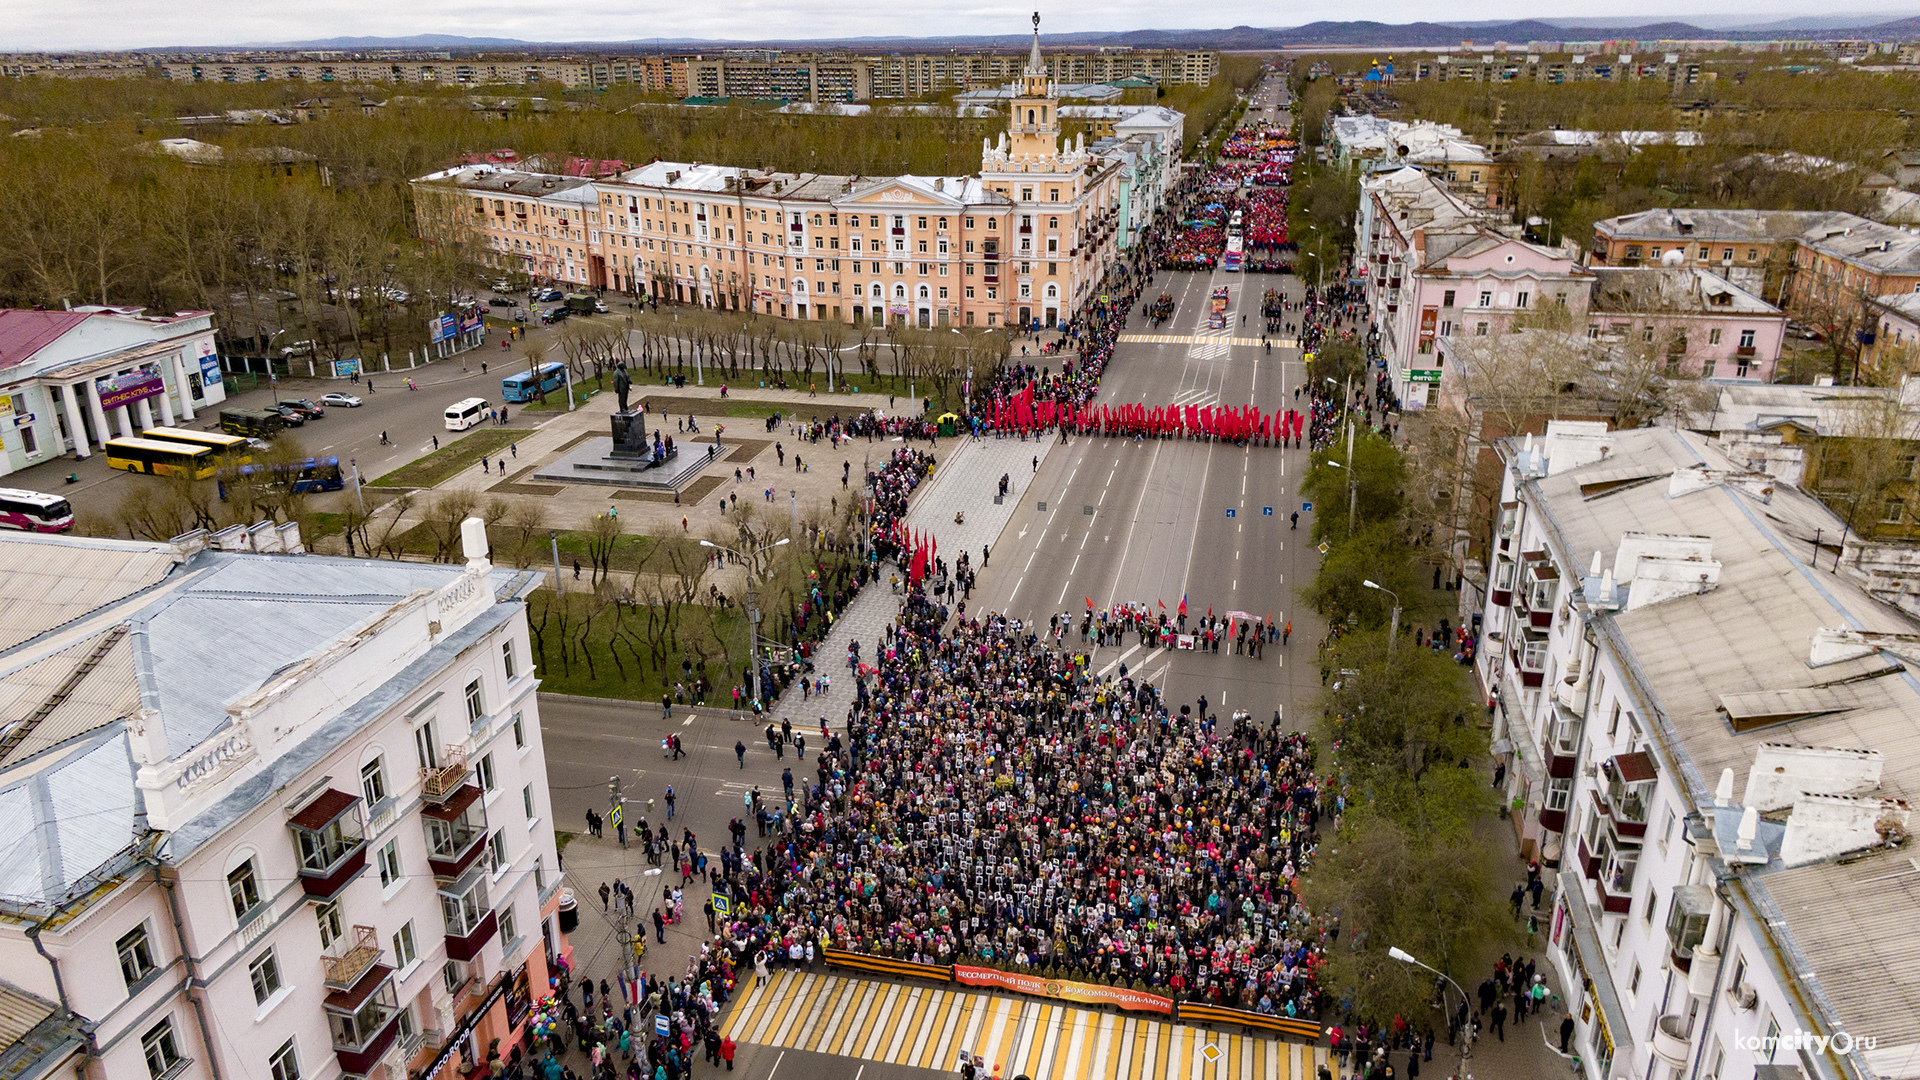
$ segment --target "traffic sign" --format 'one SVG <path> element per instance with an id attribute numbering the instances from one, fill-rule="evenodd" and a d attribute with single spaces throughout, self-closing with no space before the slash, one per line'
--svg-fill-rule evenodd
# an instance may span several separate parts
<path id="1" fill-rule="evenodd" d="M 1236 509 L 1231 507 L 1226 508 L 1226 516 L 1233 519 L 1236 515 Z"/>
<path id="2" fill-rule="evenodd" d="M 1302 503 L 1302 512 L 1312 512 L 1314 508 L 1311 501 Z"/>
<path id="3" fill-rule="evenodd" d="M 670 1035 L 670 1021 L 668 1016 L 664 1014 L 656 1014 L 655 1019 L 654 1028 L 657 1036 L 664 1037 Z"/>
<path id="4" fill-rule="evenodd" d="M 1273 516 L 1274 511 L 1272 506 L 1264 506 L 1262 512 L 1264 516 Z"/>
<path id="5" fill-rule="evenodd" d="M 723 894 L 715 894 L 711 898 L 714 914 L 721 918 L 727 918 L 730 913 L 730 897 Z"/>

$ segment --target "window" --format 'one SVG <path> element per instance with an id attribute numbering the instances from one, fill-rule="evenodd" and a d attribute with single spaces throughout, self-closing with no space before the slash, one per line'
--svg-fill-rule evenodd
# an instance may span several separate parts
<path id="1" fill-rule="evenodd" d="M 361 767 L 361 776 L 364 800 L 370 810 L 387 798 L 387 792 L 384 775 L 384 759 L 381 755 Z"/>
<path id="2" fill-rule="evenodd" d="M 230 899 L 236 919 L 243 919 L 260 905 L 261 897 L 252 859 L 248 859 L 227 875 Z"/>
<path id="3" fill-rule="evenodd" d="M 1723 330 L 1720 328 L 1713 328 L 1709 330 L 1708 341 L 1708 345 L 1717 345 L 1721 344 L 1723 336 Z"/>
<path id="4" fill-rule="evenodd" d="M 517 713 L 512 718 L 512 728 L 515 747 L 523 750 L 527 745 L 525 736 L 523 716 Z"/>
<path id="5" fill-rule="evenodd" d="M 416 749 L 420 767 L 424 769 L 432 769 L 438 767 L 438 748 L 436 743 L 433 722 L 430 720 L 414 730 Z"/>
<path id="6" fill-rule="evenodd" d="M 506 678 L 510 681 L 517 677 L 517 663 L 514 650 L 514 643 L 511 639 L 502 643 L 503 666 Z"/>
<path id="7" fill-rule="evenodd" d="M 417 960 L 417 954 L 413 925 L 410 920 L 392 935 L 391 942 L 396 964 L 403 971 Z"/>
<path id="8" fill-rule="evenodd" d="M 501 908 L 498 913 L 498 927 L 501 940 L 510 945 L 518 939 L 517 928 L 514 915 L 513 905 L 509 903 Z"/>
<path id="9" fill-rule="evenodd" d="M 533 865 L 533 877 L 537 892 L 545 892 L 545 875 L 543 857 L 536 854 Z"/>
<path id="10" fill-rule="evenodd" d="M 319 925 L 321 943 L 324 950 L 343 936 L 343 922 L 338 902 L 326 902 L 315 906 L 315 915 Z"/>
<path id="11" fill-rule="evenodd" d="M 1905 517 L 1905 507 L 1903 499 L 1890 498 L 1885 501 L 1880 517 L 1880 522 L 1884 524 L 1899 524 L 1903 522 Z"/>
<path id="12" fill-rule="evenodd" d="M 488 855 L 490 868 L 495 874 L 503 871 L 508 865 L 503 832 L 495 832 L 488 837 Z"/>
<path id="13" fill-rule="evenodd" d="M 1650 886 L 1646 903 L 1643 912 L 1643 922 L 1648 925 L 1652 924 L 1655 912 L 1659 905 L 1659 892 L 1657 887 Z"/>
<path id="14" fill-rule="evenodd" d="M 1480 337 L 1488 336 L 1490 328 L 1490 323 L 1483 321 L 1475 323 L 1475 336 Z"/>
<path id="15" fill-rule="evenodd" d="M 1523 309 L 1529 306 L 1530 293 L 1526 291 L 1518 291 L 1515 296 L 1515 306 Z"/>
<path id="16" fill-rule="evenodd" d="M 271 1080 L 301 1080 L 301 1073 L 299 1068 L 294 1040 L 290 1037 L 269 1059 Z"/>
<path id="17" fill-rule="evenodd" d="M 535 806 L 533 794 L 533 787 L 530 783 L 523 787 L 523 806 L 525 815 L 531 824 L 535 816 Z"/>
<path id="18" fill-rule="evenodd" d="M 467 712 L 470 722 L 478 722 L 485 714 L 480 681 L 476 678 L 465 687 L 465 696 Z"/>
<path id="19" fill-rule="evenodd" d="M 401 879 L 401 866 L 397 849 L 397 840 L 390 840 L 380 851 L 377 859 L 381 883 L 383 888 L 391 887 Z"/>
<path id="20" fill-rule="evenodd" d="M 1492 306 L 1493 298 L 1493 292 L 1484 290 L 1479 293 L 1479 306 L 1484 308 Z"/>
<path id="21" fill-rule="evenodd" d="M 1755 331 L 1751 329 L 1743 329 L 1740 333 L 1739 344 L 1739 348 L 1749 350 L 1755 348 Z"/>
<path id="22" fill-rule="evenodd" d="M 973 229 L 975 226 L 975 219 L 971 216 L 964 217 L 964 227 L 967 229 Z"/>
<path id="23" fill-rule="evenodd" d="M 150 1077 L 154 1080 L 162 1080 L 175 1074 L 187 1062 L 179 1052 L 170 1017 L 166 1018 L 147 1030 L 141 1039 L 142 1047 Z"/>
<path id="24" fill-rule="evenodd" d="M 1547 786 L 1545 810 L 1564 812 L 1569 805 L 1573 788 L 1573 778 L 1550 778 Z"/>
<path id="25" fill-rule="evenodd" d="M 496 781 L 491 752 L 480 757 L 475 763 L 475 774 L 483 791 L 490 793 L 496 789 Z"/>
<path id="26" fill-rule="evenodd" d="M 1650 246 L 1648 257 L 1651 259 L 1657 259 L 1662 255 L 1663 247 L 1659 245 Z"/>
<path id="27" fill-rule="evenodd" d="M 156 969 L 152 948 L 147 929 L 144 922 L 119 938 L 116 944 L 123 978 L 128 988 L 132 988 Z"/>
<path id="28" fill-rule="evenodd" d="M 1456 290 L 1446 290 L 1443 294 L 1443 299 L 1442 306 L 1451 308 L 1455 305 L 1456 294 Z"/>
<path id="29" fill-rule="evenodd" d="M 274 950 L 269 948 L 249 963 L 249 973 L 256 1004 L 264 1004 L 282 985 Z"/>

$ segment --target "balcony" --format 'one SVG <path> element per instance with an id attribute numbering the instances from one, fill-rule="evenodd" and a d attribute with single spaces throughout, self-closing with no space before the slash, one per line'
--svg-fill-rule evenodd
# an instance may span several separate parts
<path id="1" fill-rule="evenodd" d="M 332 1037 L 332 1043 L 343 1072 L 362 1076 L 377 1062 L 396 1039 L 399 1007 L 391 979 L 393 969 L 384 965 L 374 965 L 351 988 L 329 993 L 324 1000 Z"/>
<path id="2" fill-rule="evenodd" d="M 310 801 L 289 819 L 289 827 L 295 839 L 300 866 L 299 873 L 304 891 L 311 899 L 330 900 L 365 868 L 365 846 L 357 796 L 329 788 Z"/>
<path id="3" fill-rule="evenodd" d="M 1633 881 L 1639 856 L 1638 849 L 1617 849 L 1610 852 L 1602 863 L 1597 881 L 1599 885 L 1603 909 L 1609 913 L 1624 914 L 1631 910 Z"/>
<path id="4" fill-rule="evenodd" d="M 1756 356 L 1756 347 L 1752 346 L 1738 346 L 1735 350 L 1735 357 L 1749 360 Z"/>
<path id="5" fill-rule="evenodd" d="M 447 953 L 450 959 L 466 962 L 477 956 L 486 943 L 494 937 L 498 929 L 496 913 L 489 909 L 463 934 L 455 934 L 453 926 L 449 925 L 445 941 Z"/>
<path id="6" fill-rule="evenodd" d="M 351 936 L 339 939 L 322 957 L 324 982 L 329 990 L 343 991 L 354 987 L 368 970 L 377 964 L 381 955 L 377 929 L 369 926 L 353 926 Z"/>
<path id="7" fill-rule="evenodd" d="M 1601 808 L 1607 815 L 1618 835 L 1625 840 L 1638 840 L 1646 836 L 1647 814 L 1658 774 L 1650 754 L 1644 751 L 1614 756 L 1601 764 L 1605 793 L 1601 800 Z"/>
<path id="8" fill-rule="evenodd" d="M 453 797 L 441 804 L 423 806 L 421 812 L 427 836 L 429 868 L 439 878 L 459 878 L 474 864 L 485 845 L 487 831 L 480 789 L 473 785 L 464 785 Z"/>
<path id="9" fill-rule="evenodd" d="M 1652 1044 L 1653 1053 L 1677 1070 L 1685 1067 L 1689 1054 L 1689 1018 L 1683 1014 L 1669 1014 L 1660 1016 L 1655 1026 Z"/>
<path id="10" fill-rule="evenodd" d="M 445 750 L 442 761 L 434 766 L 421 769 L 422 797 L 429 802 L 442 802 L 456 793 L 464 783 L 469 773 L 466 747 L 449 746 Z"/>

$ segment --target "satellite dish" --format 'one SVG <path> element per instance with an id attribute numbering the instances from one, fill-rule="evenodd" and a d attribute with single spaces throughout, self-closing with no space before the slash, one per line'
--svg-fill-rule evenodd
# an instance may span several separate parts
<path id="1" fill-rule="evenodd" d="M 1676 248 L 1665 253 L 1661 258 L 1662 266 L 1675 267 L 1682 265 L 1685 260 L 1685 254 L 1683 250 Z"/>

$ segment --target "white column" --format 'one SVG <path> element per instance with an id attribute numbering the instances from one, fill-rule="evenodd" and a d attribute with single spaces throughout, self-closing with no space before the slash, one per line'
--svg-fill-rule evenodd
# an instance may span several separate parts
<path id="1" fill-rule="evenodd" d="M 122 438 L 132 438 L 136 436 L 129 407 L 122 405 L 116 407 L 113 412 L 117 428 Z"/>
<path id="2" fill-rule="evenodd" d="M 99 394 L 97 384 L 90 376 L 79 384 L 82 388 L 93 419 L 93 429 L 97 443 L 103 447 L 112 436 Z"/>
<path id="3" fill-rule="evenodd" d="M 91 456 L 87 443 L 86 429 L 79 406 L 76 387 L 71 383 L 60 388 L 70 435 L 71 449 L 82 459 Z"/>
<path id="4" fill-rule="evenodd" d="M 192 396 L 191 387 L 182 354 L 175 354 L 171 359 L 178 395 L 179 413 L 184 421 L 190 422 L 195 418 L 191 400 Z"/>
<path id="5" fill-rule="evenodd" d="M 149 399 L 143 398 L 136 403 L 140 426 L 143 431 L 154 427 L 153 415 Z"/>
<path id="6" fill-rule="evenodd" d="M 165 390 L 163 381 L 163 393 L 157 397 L 163 425 L 173 426 L 175 422 L 174 411 L 172 407 L 171 392 Z"/>

